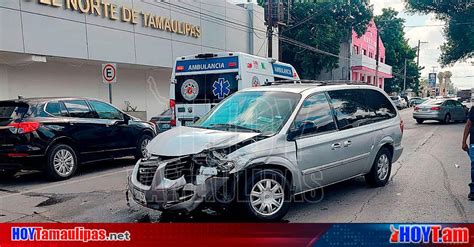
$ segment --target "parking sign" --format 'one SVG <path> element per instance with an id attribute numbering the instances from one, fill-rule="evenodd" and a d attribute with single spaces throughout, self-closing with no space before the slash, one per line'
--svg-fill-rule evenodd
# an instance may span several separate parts
<path id="1" fill-rule="evenodd" d="M 102 64 L 102 74 L 103 82 L 107 84 L 115 83 L 117 80 L 117 73 L 116 64 L 114 63 L 109 63 L 105 64 Z"/>

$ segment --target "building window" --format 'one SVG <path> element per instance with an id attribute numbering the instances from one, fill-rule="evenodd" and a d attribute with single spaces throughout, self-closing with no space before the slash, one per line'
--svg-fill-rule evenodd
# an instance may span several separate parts
<path id="1" fill-rule="evenodd" d="M 367 51 L 364 49 L 362 49 L 363 53 L 363 55 L 367 56 L 365 55 L 367 55 Z"/>
<path id="2" fill-rule="evenodd" d="M 354 45 L 353 50 L 354 54 L 359 54 L 359 47 L 356 45 Z"/>
<path id="3" fill-rule="evenodd" d="M 381 63 L 384 63 L 384 57 L 381 57 L 380 60 Z"/>
<path id="4" fill-rule="evenodd" d="M 371 52 L 369 52 L 369 57 L 372 58 L 373 58 L 373 53 Z"/>

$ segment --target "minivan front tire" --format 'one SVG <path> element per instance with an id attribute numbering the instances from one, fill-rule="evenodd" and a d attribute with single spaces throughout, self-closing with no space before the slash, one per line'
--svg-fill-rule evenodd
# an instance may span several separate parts
<path id="1" fill-rule="evenodd" d="M 287 180 L 283 174 L 277 170 L 267 169 L 265 170 L 257 171 L 251 176 L 247 180 L 243 190 L 245 194 L 239 198 L 244 198 L 243 207 L 246 215 L 250 217 L 251 219 L 261 221 L 277 221 L 284 217 L 289 210 L 290 202 L 290 187 Z"/>
<path id="2" fill-rule="evenodd" d="M 68 145 L 64 144 L 56 144 L 48 150 L 46 167 L 45 171 L 49 178 L 53 180 L 65 180 L 71 178 L 75 173 L 77 169 L 78 165 L 78 161 L 76 153 L 73 148 Z"/>
<path id="3" fill-rule="evenodd" d="M 390 177 L 392 165 L 392 156 L 390 152 L 386 147 L 381 148 L 377 154 L 371 169 L 369 173 L 365 175 L 365 179 L 368 185 L 372 187 L 382 187 L 386 185 Z"/>

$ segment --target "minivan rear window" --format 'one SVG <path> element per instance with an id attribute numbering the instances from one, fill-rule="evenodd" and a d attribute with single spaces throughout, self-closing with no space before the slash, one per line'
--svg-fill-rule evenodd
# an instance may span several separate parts
<path id="1" fill-rule="evenodd" d="M 395 117 L 397 114 L 393 106 L 383 94 L 375 90 L 359 89 L 354 90 L 343 90 L 329 91 L 328 93 L 335 111 L 339 129 L 344 129 L 357 127 L 381 121 Z"/>

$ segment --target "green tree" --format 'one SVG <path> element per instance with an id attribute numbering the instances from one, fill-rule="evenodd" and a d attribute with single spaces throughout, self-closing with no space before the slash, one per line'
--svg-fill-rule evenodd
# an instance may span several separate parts
<path id="1" fill-rule="evenodd" d="M 414 60 L 416 56 L 416 49 L 409 46 L 408 41 L 404 36 L 405 35 L 404 28 L 404 19 L 397 17 L 398 12 L 391 8 L 384 8 L 381 15 L 375 16 L 374 20 L 378 28 L 380 36 L 385 46 L 385 63 L 392 66 L 394 78 L 386 79 L 385 84 L 385 90 L 388 92 L 399 92 L 403 90 L 405 62 L 407 58 L 406 88 L 412 88 L 416 93 L 419 89 L 419 85 L 420 69 Z"/>
<path id="2" fill-rule="evenodd" d="M 287 27 L 283 28 L 280 35 L 297 41 L 318 49 L 334 54 L 339 54 L 340 50 L 340 43 L 349 40 L 352 28 L 360 35 L 364 33 L 368 24 L 373 16 L 372 6 L 369 4 L 369 0 L 334 0 L 330 1 L 324 0 L 316 0 L 305 2 L 294 2 L 290 9 L 291 22 Z M 290 44 L 280 41 L 282 52 L 282 60 L 293 65 L 299 73 L 302 78 L 309 79 L 314 79 L 323 69 L 330 70 L 338 67 L 338 57 L 330 56 L 315 52 Z M 265 1 L 261 0 L 259 4 L 263 5 Z"/>
<path id="3" fill-rule="evenodd" d="M 445 21 L 444 32 L 447 41 L 441 46 L 442 53 L 439 62 L 444 65 L 451 65 L 458 61 L 462 61 L 474 57 L 474 3 L 470 0 L 406 0 L 406 7 L 410 12 L 427 14 L 432 13 L 436 14 L 438 19 Z"/>

